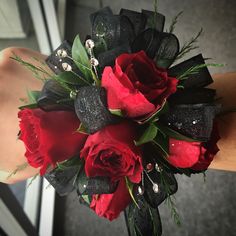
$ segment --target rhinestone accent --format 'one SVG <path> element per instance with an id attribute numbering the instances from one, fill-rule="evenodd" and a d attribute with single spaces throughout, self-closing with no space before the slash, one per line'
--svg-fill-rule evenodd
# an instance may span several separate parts
<path id="1" fill-rule="evenodd" d="M 94 41 L 90 39 L 88 39 L 87 41 L 86 39 L 85 46 L 87 49 L 93 49 L 95 45 Z"/>
<path id="2" fill-rule="evenodd" d="M 90 61 L 91 65 L 96 67 L 97 65 L 98 67 L 99 63 L 97 59 L 93 57 L 90 59 Z"/>
<path id="3" fill-rule="evenodd" d="M 157 183 L 154 183 L 153 185 L 153 189 L 154 193 L 158 193 L 159 191 L 159 187 Z"/>
<path id="4" fill-rule="evenodd" d="M 143 195 L 144 193 L 144 187 L 142 186 L 138 186 L 138 191 L 139 195 Z"/>
<path id="5" fill-rule="evenodd" d="M 70 65 L 67 63 L 62 63 L 62 66 L 65 71 L 72 71 L 72 69 L 71 65 Z"/>
<path id="6" fill-rule="evenodd" d="M 67 54 L 66 50 L 62 49 L 58 49 L 60 50 L 57 50 L 57 55 L 60 57 L 67 57 L 68 54 Z"/>

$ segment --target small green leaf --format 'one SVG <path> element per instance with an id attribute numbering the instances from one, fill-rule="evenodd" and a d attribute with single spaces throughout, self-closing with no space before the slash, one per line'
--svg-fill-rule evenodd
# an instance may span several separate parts
<path id="1" fill-rule="evenodd" d="M 157 137 L 153 140 L 152 141 L 160 151 L 162 155 L 163 156 L 165 157 L 163 158 L 167 158 L 169 155 L 169 138 L 168 136 L 164 137 L 159 131 L 158 133 L 158 137 Z"/>
<path id="2" fill-rule="evenodd" d="M 61 162 L 57 162 L 57 168 L 58 170 L 62 170 L 62 171 L 69 167 L 74 166 L 81 166 L 82 164 L 82 159 L 81 161 L 80 157 L 76 156 L 74 157 L 72 157 L 66 160 Z"/>
<path id="3" fill-rule="evenodd" d="M 37 103 L 37 101 L 41 93 L 40 91 L 33 91 L 27 90 L 27 94 L 29 103 L 32 104 Z"/>
<path id="4" fill-rule="evenodd" d="M 38 108 L 38 104 L 36 103 L 31 103 L 33 104 L 29 104 L 18 107 L 20 110 L 27 108 L 30 109 L 34 109 Z"/>
<path id="5" fill-rule="evenodd" d="M 124 117 L 122 110 L 118 109 L 109 109 L 110 113 L 117 116 L 122 117 Z"/>
<path id="6" fill-rule="evenodd" d="M 160 109 L 159 109 L 153 114 L 148 118 L 137 122 L 140 124 L 143 124 L 149 122 L 154 122 L 158 120 L 160 116 L 168 112 L 169 110 L 169 106 L 167 101 L 165 100 L 162 105 Z"/>
<path id="7" fill-rule="evenodd" d="M 174 130 L 166 126 L 159 124 L 157 126 L 162 132 L 163 133 L 172 138 L 179 140 L 181 140 L 189 142 L 201 142 L 201 140 L 196 140 L 188 137 L 182 134 L 181 134 Z"/>
<path id="8" fill-rule="evenodd" d="M 130 181 L 127 176 L 126 178 L 125 176 L 126 185 L 130 195 L 135 205 L 139 208 L 138 204 L 133 195 L 133 185 L 135 185 L 131 182 Z"/>
<path id="9" fill-rule="evenodd" d="M 137 146 L 147 143 L 151 141 L 156 137 L 158 129 L 152 122 L 144 132 L 138 141 L 134 141 L 136 146 Z"/>
<path id="10" fill-rule="evenodd" d="M 85 77 L 86 81 L 91 82 L 93 75 L 91 66 L 90 61 L 87 54 L 86 50 L 81 42 L 79 35 L 77 35 L 74 40 L 72 48 L 72 57 L 75 63 Z"/>
<path id="11" fill-rule="evenodd" d="M 75 131 L 83 134 L 88 134 L 88 132 L 86 128 L 83 124 L 84 123 L 80 123 L 80 124 L 79 128 Z"/>
<path id="12" fill-rule="evenodd" d="M 7 180 L 8 179 L 13 176 L 20 171 L 24 170 L 25 169 L 29 166 L 28 162 L 26 162 L 20 165 L 17 165 L 16 169 L 11 173 L 7 176 Z"/>
<path id="13" fill-rule="evenodd" d="M 63 72 L 57 75 L 55 76 L 57 76 L 57 80 L 68 84 L 80 86 L 84 85 L 88 85 L 87 81 L 82 80 L 80 77 L 71 72 Z"/>

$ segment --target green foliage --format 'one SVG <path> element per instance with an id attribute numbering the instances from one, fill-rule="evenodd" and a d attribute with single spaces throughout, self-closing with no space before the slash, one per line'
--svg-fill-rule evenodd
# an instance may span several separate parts
<path id="1" fill-rule="evenodd" d="M 27 163 L 29 162 L 26 162 L 22 164 L 17 166 L 15 170 L 11 173 L 8 175 L 7 179 L 8 179 L 20 171 L 21 171 L 27 168 L 29 164 Z"/>
<path id="2" fill-rule="evenodd" d="M 88 85 L 92 83 L 93 76 L 94 77 L 90 61 L 86 50 L 81 42 L 79 35 L 77 35 L 74 40 L 72 47 L 72 57 L 75 63 L 80 70 L 84 76 L 84 78 L 83 80 L 87 81 Z"/>
<path id="3" fill-rule="evenodd" d="M 193 50 L 198 48 L 198 46 L 196 44 L 203 31 L 202 27 L 199 32 L 195 35 L 197 36 L 191 38 L 189 42 L 184 43 L 178 54 L 177 58 L 175 59 L 177 60 L 183 57 L 188 53 Z"/>
<path id="4" fill-rule="evenodd" d="M 158 134 L 154 140 L 152 140 L 152 142 L 156 147 L 159 151 L 161 155 L 165 158 L 167 158 L 169 154 L 169 138 L 168 136 L 164 134 L 164 135 L 160 132 L 162 132 L 159 128 L 158 126 L 158 130 L 159 130 Z"/>
<path id="5" fill-rule="evenodd" d="M 169 108 L 168 102 L 165 100 L 163 103 L 161 108 L 159 109 L 147 119 L 145 119 L 137 122 L 141 124 L 142 124 L 154 122 L 160 119 L 159 118 L 159 117 L 164 114 L 168 112 Z"/>
<path id="6" fill-rule="evenodd" d="M 134 203 L 137 207 L 138 208 L 139 208 L 138 204 L 135 199 L 133 193 L 133 188 L 134 184 L 127 178 L 129 177 L 125 177 L 125 180 L 128 191 Z"/>
<path id="7" fill-rule="evenodd" d="M 146 129 L 143 133 L 139 140 L 138 141 L 134 141 L 136 146 L 139 146 L 143 144 L 147 143 L 151 141 L 156 137 L 158 129 L 155 124 L 151 123 Z"/>
<path id="8" fill-rule="evenodd" d="M 28 100 L 30 104 L 34 104 L 38 102 L 37 101 L 41 93 L 40 91 L 33 91 L 27 90 L 27 92 Z"/>
<path id="9" fill-rule="evenodd" d="M 174 202 L 172 198 L 175 198 L 171 196 L 171 190 L 169 185 L 165 178 L 164 174 L 162 173 L 164 172 L 160 172 L 160 174 L 161 182 L 165 189 L 166 194 L 167 192 L 167 197 L 165 202 L 171 211 L 171 216 L 174 220 L 177 225 L 180 226 L 181 224 L 180 218 L 178 213 Z"/>
<path id="10" fill-rule="evenodd" d="M 110 113 L 117 116 L 122 117 L 124 117 L 122 110 L 118 109 L 109 109 Z"/>
<path id="11" fill-rule="evenodd" d="M 189 76 L 193 75 L 198 74 L 201 69 L 207 67 L 221 67 L 225 65 L 221 64 L 218 64 L 210 63 L 208 64 L 202 64 L 194 66 L 191 67 L 182 74 L 177 76 L 178 81 L 179 80 L 183 80 L 188 79 Z"/>
<path id="12" fill-rule="evenodd" d="M 81 77 L 80 76 L 73 73 L 74 72 L 67 71 L 69 72 L 65 71 L 67 72 L 63 72 L 57 75 L 55 76 L 57 76 L 57 80 L 59 80 L 63 83 L 65 83 L 71 85 L 81 86 L 85 85 L 89 85 L 89 83 Z"/>
<path id="13" fill-rule="evenodd" d="M 33 182 L 39 175 L 38 173 L 36 174 L 31 178 L 29 184 L 28 182 L 27 188 L 29 188 Z"/>
<path id="14" fill-rule="evenodd" d="M 31 103 L 33 104 L 29 104 L 23 105 L 19 107 L 17 107 L 21 110 L 28 108 L 29 109 L 34 109 L 38 108 L 38 104 L 36 103 Z"/>
<path id="15" fill-rule="evenodd" d="M 80 157 L 76 156 L 71 158 L 70 158 L 62 162 L 58 162 L 57 164 L 57 168 L 56 166 L 55 170 L 59 170 L 62 171 L 72 166 L 81 166 L 82 164 L 82 159 L 81 161 Z"/>
<path id="16" fill-rule="evenodd" d="M 13 57 L 9 57 L 12 59 L 16 61 L 25 67 L 33 73 L 34 77 L 42 81 L 43 81 L 47 80 L 45 79 L 52 76 L 51 74 L 46 71 L 46 70 L 39 66 L 36 66 L 31 63 L 28 62 L 24 60 L 20 57 L 14 53 L 13 52 Z"/>
<path id="17" fill-rule="evenodd" d="M 75 131 L 83 134 L 88 134 L 88 132 L 84 125 L 82 124 L 84 123 L 80 123 L 80 125 L 78 129 Z"/>
<path id="18" fill-rule="evenodd" d="M 180 11 L 172 20 L 171 24 L 168 31 L 169 33 L 173 33 L 173 32 L 178 21 L 178 19 L 183 13 L 183 11 Z"/>

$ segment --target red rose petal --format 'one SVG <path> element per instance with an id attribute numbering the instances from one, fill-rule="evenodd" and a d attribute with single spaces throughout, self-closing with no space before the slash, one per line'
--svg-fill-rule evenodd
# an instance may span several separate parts
<path id="1" fill-rule="evenodd" d="M 108 194 L 94 195 L 92 201 L 90 205 L 90 208 L 94 210 L 98 216 L 107 218 L 111 221 L 117 218 L 124 209 L 130 204 L 131 200 L 129 193 L 127 189 L 126 184 L 124 179 L 122 179 L 119 183 L 119 184 L 116 191 L 112 194 Z"/>

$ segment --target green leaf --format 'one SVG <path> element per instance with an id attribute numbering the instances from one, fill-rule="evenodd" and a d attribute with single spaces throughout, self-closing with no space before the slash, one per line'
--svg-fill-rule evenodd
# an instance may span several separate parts
<path id="1" fill-rule="evenodd" d="M 181 74 L 177 76 L 178 81 L 179 80 L 183 80 L 188 79 L 189 76 L 193 75 L 198 74 L 201 69 L 207 67 L 221 67 L 225 66 L 222 64 L 218 64 L 211 63 L 207 64 L 201 64 L 194 66 L 191 67 L 185 71 Z"/>
<path id="2" fill-rule="evenodd" d="M 158 149 L 161 153 L 164 158 L 167 158 L 169 155 L 169 138 L 168 136 L 164 136 L 161 132 L 163 131 L 159 131 L 157 137 L 153 140 L 152 141 L 153 143 Z"/>
<path id="3" fill-rule="evenodd" d="M 117 116 L 122 117 L 124 117 L 122 110 L 118 109 L 109 109 L 110 113 Z"/>
<path id="4" fill-rule="evenodd" d="M 151 141 L 156 137 L 158 129 L 155 124 L 151 123 L 148 127 L 144 132 L 138 141 L 134 141 L 136 146 L 137 146 L 147 143 Z"/>
<path id="5" fill-rule="evenodd" d="M 57 162 L 57 169 L 62 171 L 72 166 L 81 166 L 83 162 L 80 158 L 81 157 L 76 156 L 74 157 L 72 157 L 62 162 Z"/>
<path id="6" fill-rule="evenodd" d="M 80 124 L 79 128 L 75 131 L 83 134 L 88 134 L 88 132 L 86 128 L 83 124 L 84 123 L 80 123 Z"/>
<path id="7" fill-rule="evenodd" d="M 188 53 L 193 50 L 198 48 L 198 46 L 196 44 L 203 31 L 202 27 L 199 32 L 195 35 L 197 36 L 191 38 L 189 42 L 184 43 L 178 54 L 177 58 L 175 59 L 177 60 L 183 57 Z"/>
<path id="8" fill-rule="evenodd" d="M 127 177 L 125 177 L 126 185 L 130 195 L 135 205 L 139 208 L 138 204 L 135 199 L 133 195 L 133 185 L 135 185 L 131 182 L 130 181 Z"/>
<path id="9" fill-rule="evenodd" d="M 72 85 L 82 86 L 83 85 L 88 85 L 87 81 L 85 81 L 78 76 L 71 72 L 63 72 L 57 75 L 56 76 L 58 81 L 59 81 Z"/>
<path id="10" fill-rule="evenodd" d="M 16 169 L 11 173 L 7 176 L 7 180 L 8 179 L 20 171 L 24 170 L 25 169 L 29 166 L 28 162 L 26 162 L 20 165 L 17 165 Z"/>
<path id="11" fill-rule="evenodd" d="M 33 91 L 27 90 L 27 94 L 30 105 L 31 104 L 37 103 L 37 101 L 41 93 L 40 91 Z"/>
<path id="12" fill-rule="evenodd" d="M 168 112 L 169 110 L 169 106 L 167 101 L 165 100 L 162 105 L 160 109 L 158 110 L 148 118 L 137 122 L 140 124 L 143 124 L 149 122 L 154 122 L 158 120 L 160 116 Z"/>
<path id="13" fill-rule="evenodd" d="M 84 76 L 86 81 L 91 82 L 93 75 L 91 66 L 90 61 L 88 57 L 87 52 L 82 43 L 81 42 L 79 35 L 77 35 L 74 40 L 72 48 L 72 57 L 75 63 L 80 70 Z"/>
<path id="14" fill-rule="evenodd" d="M 202 142 L 202 140 L 197 140 L 193 139 L 181 134 L 174 130 L 166 126 L 159 124 L 157 126 L 162 132 L 163 133 L 170 137 L 175 139 L 177 140 L 181 140 L 189 142 Z"/>
<path id="15" fill-rule="evenodd" d="M 169 33 L 173 33 L 173 32 L 178 21 L 178 19 L 183 13 L 183 11 L 180 11 L 172 20 L 171 24 L 169 28 Z"/>
<path id="16" fill-rule="evenodd" d="M 164 187 L 166 194 L 167 192 L 167 197 L 165 201 L 165 202 L 170 209 L 171 211 L 171 215 L 177 225 L 180 226 L 181 224 L 180 218 L 176 208 L 175 203 L 172 198 L 171 193 L 170 185 L 169 184 L 167 180 L 166 182 L 166 178 L 163 172 L 160 172 L 160 176 L 161 182 Z"/>
<path id="17" fill-rule="evenodd" d="M 27 108 L 30 109 L 34 109 L 38 108 L 38 104 L 36 103 L 31 103 L 33 104 L 29 104 L 18 107 L 20 110 Z"/>

